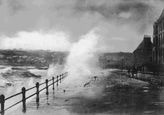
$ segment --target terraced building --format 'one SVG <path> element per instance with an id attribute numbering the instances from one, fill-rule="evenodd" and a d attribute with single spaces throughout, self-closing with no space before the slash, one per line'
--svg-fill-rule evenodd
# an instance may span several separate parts
<path id="1" fill-rule="evenodd" d="M 152 55 L 153 63 L 155 64 L 159 64 L 163 66 L 164 66 L 164 10 L 163 10 L 160 16 L 154 24 L 153 29 L 153 51 Z"/>

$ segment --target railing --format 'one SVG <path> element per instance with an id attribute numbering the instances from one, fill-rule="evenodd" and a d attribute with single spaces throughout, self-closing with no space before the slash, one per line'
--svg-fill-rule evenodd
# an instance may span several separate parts
<path id="1" fill-rule="evenodd" d="M 27 89 L 24 87 L 23 86 L 22 91 L 9 97 L 5 98 L 6 97 L 2 94 L 0 97 L 1 109 L 1 115 L 3 115 L 6 113 L 4 112 L 11 108 L 22 102 L 22 107 L 23 107 L 22 111 L 25 112 L 26 112 L 26 100 L 35 95 L 36 95 L 36 102 L 38 105 L 39 101 L 39 93 L 44 90 L 46 89 L 46 95 L 50 94 L 49 93 L 48 88 L 49 90 L 49 86 L 53 85 L 52 88 L 54 91 L 55 89 L 55 82 L 58 87 L 59 83 L 61 83 L 61 82 L 68 74 L 68 72 L 65 73 L 60 75 L 58 75 L 55 79 L 53 76 L 51 80 L 46 79 L 45 82 L 39 84 L 39 82 L 37 82 L 35 86 L 32 87 Z M 22 100 L 19 101 L 13 104 L 6 108 L 5 107 L 5 101 L 6 101 L 16 96 L 21 95 L 22 93 Z M 36 92 L 32 94 L 27 97 L 26 96 L 26 92 L 31 90 L 36 88 Z M 39 87 L 45 84 L 47 86 L 43 87 L 45 88 L 39 89 Z M 50 85 L 49 82 L 50 82 L 52 81 L 52 82 Z"/>

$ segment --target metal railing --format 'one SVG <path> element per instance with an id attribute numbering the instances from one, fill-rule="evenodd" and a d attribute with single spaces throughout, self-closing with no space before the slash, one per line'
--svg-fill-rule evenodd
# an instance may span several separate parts
<path id="1" fill-rule="evenodd" d="M 52 84 L 52 89 L 55 90 L 55 82 L 58 87 L 59 83 L 61 83 L 61 82 L 68 74 L 68 72 L 61 74 L 54 78 L 53 76 L 52 79 L 46 79 L 45 82 L 41 83 L 37 82 L 35 86 L 32 87 L 27 89 L 24 86 L 21 91 L 21 92 L 18 93 L 6 98 L 5 97 L 3 94 L 0 96 L 1 112 L 0 111 L 1 115 L 4 115 L 7 110 L 17 105 L 22 102 L 22 107 L 23 107 L 22 111 L 25 112 L 26 112 L 26 100 L 36 95 L 36 103 L 39 103 L 39 93 L 44 90 L 46 89 L 46 95 L 50 94 L 49 93 L 49 85 L 50 87 Z M 22 100 L 19 101 L 13 104 L 6 108 L 5 107 L 5 101 L 6 101 L 16 96 L 21 95 L 22 93 Z M 31 91 L 29 90 L 35 89 L 36 87 L 36 92 L 26 97 L 26 92 Z M 39 87 L 45 84 L 47 86 L 43 87 L 45 88 L 39 89 Z"/>

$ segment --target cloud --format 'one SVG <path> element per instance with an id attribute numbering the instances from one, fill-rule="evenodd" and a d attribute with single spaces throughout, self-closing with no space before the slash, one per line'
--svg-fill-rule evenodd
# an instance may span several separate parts
<path id="1" fill-rule="evenodd" d="M 131 17 L 133 15 L 129 12 L 122 12 L 124 13 L 120 13 L 119 16 L 119 17 L 127 19 Z"/>
<path id="2" fill-rule="evenodd" d="M 22 0 L 7 0 L 7 4 L 9 9 L 9 13 L 13 15 L 14 14 L 18 12 L 19 11 L 24 9 L 24 6 L 22 4 Z"/>
<path id="3" fill-rule="evenodd" d="M 124 41 L 128 40 L 127 39 L 120 37 L 112 37 L 111 40 Z"/>
<path id="4" fill-rule="evenodd" d="M 133 0 L 92 0 L 70 0 L 66 3 L 65 0 L 24 0 L 25 1 L 19 0 L 3 0 L 2 4 L 0 8 L 2 15 L 0 19 L 1 29 L 2 33 L 8 32 L 9 33 L 13 33 L 18 32 L 23 30 L 26 31 L 31 31 L 42 28 L 45 29 L 51 29 L 56 27 L 61 29 L 65 28 L 70 31 L 74 34 L 80 35 L 80 29 L 77 33 L 77 29 L 75 29 L 73 22 L 74 22 L 78 25 L 78 29 L 85 28 L 81 25 L 89 26 L 85 32 L 83 31 L 86 29 L 81 29 L 83 30 L 81 35 L 87 33 L 95 24 L 99 24 L 99 22 L 104 21 L 115 23 L 118 26 L 123 24 L 131 27 L 140 33 L 147 31 L 147 28 L 154 22 L 161 12 L 164 5 L 162 5 L 164 2 L 161 0 L 137 0 L 139 1 Z M 81 21 L 78 23 L 79 19 Z"/>
<path id="5" fill-rule="evenodd" d="M 145 32 L 150 25 L 155 21 L 157 16 L 159 15 L 159 11 L 162 11 L 163 6 L 160 4 L 164 4 L 164 1 L 156 0 L 137 0 L 139 1 L 133 0 L 113 0 L 115 1 L 107 0 L 101 0 L 103 1 L 97 0 L 83 0 L 81 1 L 77 1 L 76 6 L 76 11 L 77 13 L 82 12 L 80 13 L 88 12 L 93 15 L 97 13 L 104 17 L 104 19 L 105 19 L 110 22 L 112 21 L 117 24 L 117 26 L 124 24 L 130 26 L 130 27 L 134 27 L 134 26 L 136 27 L 132 29 L 134 29 L 138 32 L 141 33 Z"/>
<path id="6" fill-rule="evenodd" d="M 0 49 L 15 49 L 32 50 L 45 50 L 62 51 L 68 51 L 71 46 L 71 43 L 69 41 L 69 35 L 65 33 L 61 32 L 53 31 L 48 33 L 40 32 L 19 32 L 18 35 L 13 38 L 9 38 L 5 36 L 3 36 L 3 40 L 2 38 L 0 44 Z"/>
<path id="7" fill-rule="evenodd" d="M 93 28 L 98 27 L 101 31 L 97 32 L 100 36 L 101 41 L 100 42 L 101 45 L 105 45 L 102 48 L 110 51 L 124 50 L 132 51 L 142 39 L 144 34 L 153 35 L 152 27 L 153 29 L 153 24 L 159 16 L 162 11 L 164 7 L 164 0 L 103 0 L 71 0 L 67 1 L 63 0 L 6 0 L 0 0 L 0 35 L 5 35 L 5 40 L 2 36 L 0 38 L 2 42 L 7 40 L 14 42 L 14 39 L 18 39 L 20 37 L 20 33 L 24 32 L 26 34 L 32 34 L 35 32 L 40 34 L 40 30 L 44 31 L 48 35 L 51 30 L 55 30 L 59 31 L 63 33 L 68 33 L 70 42 L 77 42 L 80 40 L 80 36 L 85 34 L 89 32 Z M 110 39 L 113 39 L 114 37 L 127 39 L 123 41 L 122 40 L 122 44 Z M 116 45 L 119 44 L 119 46 Z"/>

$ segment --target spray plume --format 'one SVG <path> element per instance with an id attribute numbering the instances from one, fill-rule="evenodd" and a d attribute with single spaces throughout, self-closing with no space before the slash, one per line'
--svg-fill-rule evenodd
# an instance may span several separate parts
<path id="1" fill-rule="evenodd" d="M 55 64 L 54 63 L 50 64 L 48 69 L 47 71 L 47 75 L 46 79 L 47 77 L 50 78 L 55 77 L 56 76 L 62 73 L 63 73 L 63 67 L 64 69 L 63 65 L 57 64 L 59 63 Z"/>
<path id="2" fill-rule="evenodd" d="M 92 72 L 96 69 L 97 55 L 96 55 L 98 40 L 99 36 L 95 34 L 96 29 L 94 29 L 89 32 L 89 33 L 85 35 L 80 38 L 79 42 L 73 44 L 73 46 L 71 48 L 69 56 L 68 56 L 65 68 L 65 70 L 69 72 L 69 75 L 66 80 L 67 82 L 73 80 L 80 79 L 77 81 L 81 81 L 82 79 L 83 78 L 92 74 L 94 73 Z"/>
<path id="3" fill-rule="evenodd" d="M 68 55 L 65 67 L 63 65 L 57 64 L 50 64 L 49 68 L 47 71 L 47 76 L 43 77 L 39 80 L 40 82 L 40 83 L 45 81 L 45 79 L 49 79 L 56 76 L 57 75 L 61 74 L 64 71 L 68 71 L 69 73 L 64 82 L 62 85 L 68 84 L 72 83 L 75 84 L 75 82 L 71 82 L 76 80 L 77 85 L 78 84 L 80 83 L 84 84 L 87 80 L 88 81 L 87 77 L 91 77 L 94 73 L 95 74 L 96 69 L 99 69 L 97 65 L 98 58 L 97 54 L 98 48 L 97 49 L 98 45 L 99 36 L 94 32 L 97 30 L 93 29 L 87 34 L 83 36 L 81 36 L 79 42 L 73 44 L 70 50 L 69 57 Z M 26 86 L 26 88 L 29 88 L 35 85 L 34 80 L 32 77 L 26 84 L 18 84 L 18 86 L 16 85 L 13 87 L 8 89 L 6 96 L 15 93 L 20 92 L 20 88 L 23 86 Z M 14 103 L 22 98 L 21 97 L 17 97 L 11 102 Z M 36 91 L 34 90 L 31 91 L 27 93 L 27 97 L 28 96 L 31 94 L 32 94 Z M 18 106 L 8 111 L 10 112 L 18 107 L 20 106 Z M 7 103 L 7 107 L 8 106 L 12 103 Z M 90 92 L 94 94 L 94 93 L 91 89 Z M 32 98 L 28 100 L 29 102 Z M 40 87 L 41 89 L 44 87 Z M 80 90 L 79 88 L 78 90 Z"/>

